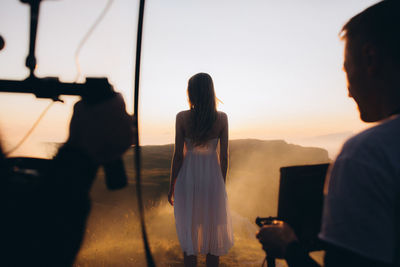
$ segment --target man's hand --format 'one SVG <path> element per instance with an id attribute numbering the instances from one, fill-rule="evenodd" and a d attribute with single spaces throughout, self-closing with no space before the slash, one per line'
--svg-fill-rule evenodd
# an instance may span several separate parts
<path id="1" fill-rule="evenodd" d="M 67 143 L 68 144 L 83 150 L 88 155 L 96 162 L 100 164 L 110 162 L 119 158 L 131 145 L 136 143 L 135 139 L 137 129 L 134 128 L 133 119 L 125 110 L 125 104 L 121 94 L 117 93 L 112 98 L 98 104 L 92 105 L 88 105 L 81 101 L 77 102 L 74 107 L 74 112 L 70 124 L 70 134 Z"/>
<path id="2" fill-rule="evenodd" d="M 269 225 L 264 225 L 256 235 L 262 245 L 268 256 L 275 258 L 284 258 L 285 256 L 287 246 L 293 241 L 297 241 L 297 237 L 291 227 L 283 221 L 275 220 L 273 224 Z"/>

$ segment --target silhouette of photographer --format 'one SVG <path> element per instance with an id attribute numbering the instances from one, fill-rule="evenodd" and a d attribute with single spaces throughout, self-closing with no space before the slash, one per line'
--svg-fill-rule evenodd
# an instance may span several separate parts
<path id="1" fill-rule="evenodd" d="M 2 194 L 3 198 L 1 239 L 3 245 L 1 251 L 0 266 L 72 266 L 83 239 L 87 217 L 90 210 L 89 192 L 99 166 L 118 159 L 134 142 L 135 131 L 132 117 L 126 113 L 124 100 L 120 94 L 116 93 L 113 97 L 102 102 L 92 105 L 88 105 L 81 101 L 75 104 L 70 126 L 70 131 L 68 140 L 59 150 L 55 158 L 37 167 L 43 173 L 34 180 L 31 175 L 29 181 L 23 180 L 24 174 L 18 174 L 7 165 L 7 161 L 0 149 L 0 169 Z"/>
<path id="2" fill-rule="evenodd" d="M 400 266 L 400 97 L 400 1 L 386 0 L 373 5 L 349 20 L 342 29 L 342 38 L 345 42 L 344 69 L 347 77 L 349 94 L 357 103 L 361 119 L 366 122 L 376 122 L 377 125 L 351 138 L 346 142 L 331 169 L 327 178 L 321 231 L 319 237 L 325 244 L 326 252 L 324 261 L 326 266 Z M 285 259 L 290 266 L 318 266 L 302 248 L 292 228 L 282 221 L 276 221 L 275 224 L 263 226 L 257 236 L 268 256 Z"/>

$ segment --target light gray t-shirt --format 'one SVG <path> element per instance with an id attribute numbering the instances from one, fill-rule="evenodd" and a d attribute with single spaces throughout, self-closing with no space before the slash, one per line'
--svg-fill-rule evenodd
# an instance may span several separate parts
<path id="1" fill-rule="evenodd" d="M 322 226 L 319 237 L 327 242 L 354 252 L 370 259 L 377 260 L 387 263 L 393 263 L 400 252 L 397 247 L 399 240 L 399 230 L 400 224 L 399 220 L 400 168 L 400 116 L 396 116 L 349 139 L 344 145 L 331 170 L 327 180 L 327 193 L 325 197 Z"/>

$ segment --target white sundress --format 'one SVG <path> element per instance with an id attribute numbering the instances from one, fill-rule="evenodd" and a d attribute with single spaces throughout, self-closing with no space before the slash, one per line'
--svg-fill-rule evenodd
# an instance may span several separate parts
<path id="1" fill-rule="evenodd" d="M 217 256 L 226 255 L 228 251 L 233 245 L 233 231 L 224 182 L 216 150 L 218 142 L 218 138 L 212 139 L 200 146 L 194 146 L 189 138 L 185 138 L 185 142 L 187 150 L 175 184 L 174 201 L 174 212 L 177 232 L 179 241 L 182 249 L 187 255 L 210 254 Z"/>

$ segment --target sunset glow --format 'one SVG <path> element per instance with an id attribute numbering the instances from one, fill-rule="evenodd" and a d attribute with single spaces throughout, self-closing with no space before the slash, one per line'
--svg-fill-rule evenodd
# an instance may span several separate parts
<path id="1" fill-rule="evenodd" d="M 341 26 L 353 15 L 376 1 L 362 0 L 321 2 L 316 0 L 271 2 L 258 0 L 250 1 L 148 1 L 145 12 L 140 100 L 140 125 L 141 145 L 173 143 L 175 113 L 187 108 L 186 84 L 189 77 L 198 72 L 207 72 L 213 77 L 217 96 L 224 102 L 218 108 L 228 114 L 230 122 L 230 138 L 283 139 L 300 143 L 321 136 L 336 135 L 344 136 L 330 153 L 335 156 L 342 140 L 368 126 L 360 121 L 354 102 L 347 97 L 345 76 L 342 70 L 343 45 L 338 36 Z M 82 49 L 80 57 L 82 76 L 107 76 L 118 91 L 122 92 L 127 103 L 128 110 L 132 111 L 132 99 L 133 69 L 138 1 L 119 0 L 114 2 L 104 19 Z M 74 54 L 79 42 L 106 4 L 105 0 L 63 1 L 43 1 L 41 9 L 36 56 L 38 60 L 37 76 L 57 76 L 64 81 L 73 81 L 76 74 Z M 6 41 L 6 48 L 0 52 L 0 79 L 24 79 L 28 72 L 24 65 L 28 44 L 28 7 L 15 0 L 3 0 L 0 4 L 0 33 Z M 11 147 L 20 140 L 49 102 L 28 96 L 2 94 L 0 100 L 0 123 L 2 140 L 6 147 Z M 67 99 L 66 104 L 55 104 L 34 133 L 15 155 L 49 156 L 49 152 L 39 148 L 43 142 L 63 142 L 67 136 L 68 122 L 75 99 Z"/>

